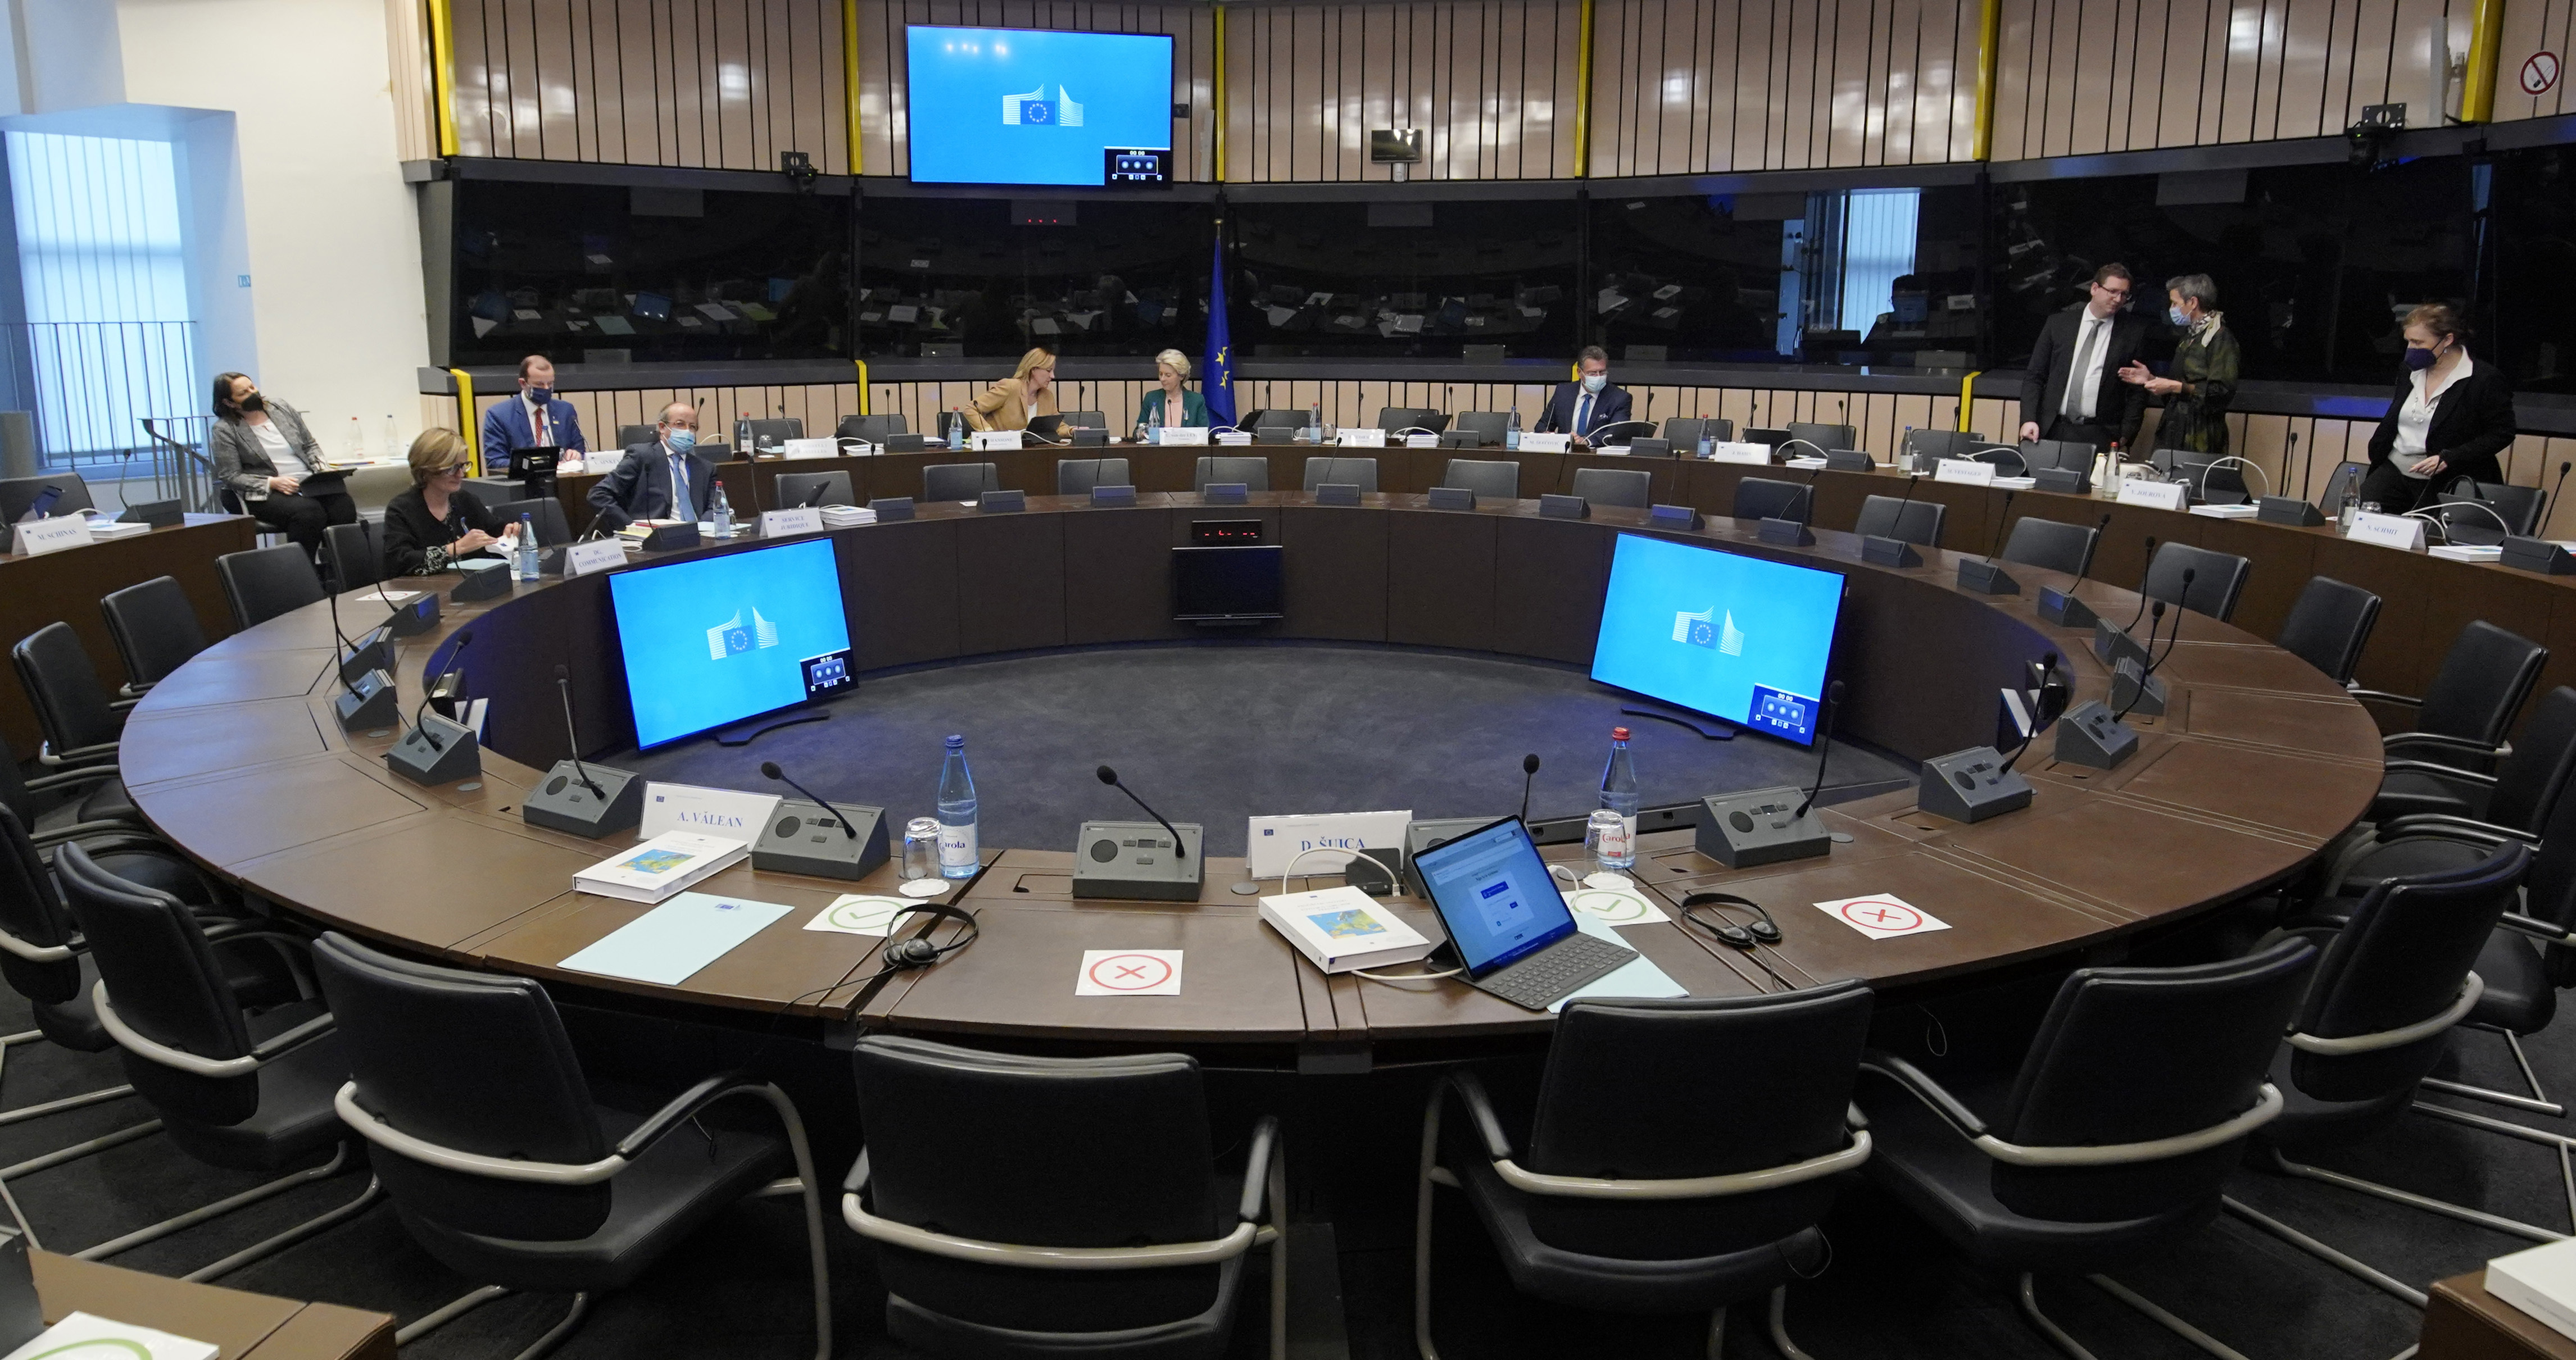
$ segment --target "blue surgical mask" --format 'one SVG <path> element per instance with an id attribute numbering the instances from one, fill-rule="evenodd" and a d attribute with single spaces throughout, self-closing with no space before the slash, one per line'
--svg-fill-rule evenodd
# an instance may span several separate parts
<path id="1" fill-rule="evenodd" d="M 1606 388 L 1607 380 L 1605 374 L 1593 374 L 1582 377 L 1582 386 L 1586 391 L 1597 394 Z"/>
<path id="2" fill-rule="evenodd" d="M 542 405 L 550 401 L 552 394 L 551 389 L 544 387 L 531 387 L 526 389 L 526 396 L 531 402 Z"/>
<path id="3" fill-rule="evenodd" d="M 2178 327 L 2186 327 L 2192 324 L 2192 318 L 2181 308 L 2173 307 L 2169 309 L 2169 318 L 2172 324 Z"/>
<path id="4" fill-rule="evenodd" d="M 2425 371 L 2432 367 L 2439 357 L 2434 350 L 2414 347 L 2410 346 L 2403 351 L 2403 365 L 2410 371 Z"/>
<path id="5" fill-rule="evenodd" d="M 664 435 L 665 442 L 674 453 L 687 454 L 693 449 L 695 442 L 694 432 L 687 429 L 671 429 Z"/>

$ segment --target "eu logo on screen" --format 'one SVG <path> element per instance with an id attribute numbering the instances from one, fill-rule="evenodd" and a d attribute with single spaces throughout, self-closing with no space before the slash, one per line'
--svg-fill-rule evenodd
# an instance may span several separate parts
<path id="1" fill-rule="evenodd" d="M 1818 706 L 1816 699 L 1791 694 L 1765 686 L 1755 685 L 1752 691 L 1753 702 L 1748 713 L 1748 725 L 1804 743 L 1812 739 Z"/>

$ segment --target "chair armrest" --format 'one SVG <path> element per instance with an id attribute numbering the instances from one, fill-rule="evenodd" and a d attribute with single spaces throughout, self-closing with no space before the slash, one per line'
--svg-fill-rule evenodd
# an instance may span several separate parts
<path id="1" fill-rule="evenodd" d="M 705 1078 L 649 1116 L 616 1145 L 615 1155 L 630 1161 L 708 1106 L 731 1095 L 763 1088 L 768 1084 L 747 1069 L 733 1069 Z"/>
<path id="2" fill-rule="evenodd" d="M 113 760 L 118 752 L 118 742 L 100 743 L 60 752 L 54 751 L 49 741 L 40 745 L 38 759 L 44 766 L 84 765 Z"/>
<path id="3" fill-rule="evenodd" d="M 2383 845 L 2400 838 L 2422 835 L 2440 838 L 2471 840 L 2492 844 L 2515 842 L 2538 846 L 2541 838 L 2527 831 L 2445 813 L 2416 813 L 2402 816 L 2380 825 L 2377 841 Z"/>
<path id="4" fill-rule="evenodd" d="M 2438 779 L 2492 787 L 2498 783 L 2498 776 L 2432 762 L 2405 760 L 2389 760 L 2383 765 L 2386 772 L 2407 772 L 2421 774 Z"/>
<path id="5" fill-rule="evenodd" d="M 127 698 L 138 699 L 150 690 L 155 682 L 145 682 L 139 683 L 130 681 L 119 686 L 117 693 Z"/>
<path id="6" fill-rule="evenodd" d="M 109 700 L 109 706 L 112 711 L 122 712 L 131 710 L 139 701 L 140 695 L 136 696 Z"/>
<path id="7" fill-rule="evenodd" d="M 1279 1129 L 1277 1117 L 1264 1115 L 1255 1127 L 1238 1208 L 1238 1218 L 1245 1222 L 1258 1222 L 1262 1216 L 1271 1160 L 1280 1154 L 1277 1144 Z M 1271 1212 L 1275 1218 L 1284 1213 L 1284 1205 L 1271 1205 Z"/>
<path id="8" fill-rule="evenodd" d="M 863 1190 L 869 1175 L 869 1159 L 867 1150 L 863 1146 L 845 1177 L 841 1187 L 844 1194 L 855 1195 Z"/>
<path id="9" fill-rule="evenodd" d="M 1489 1096 L 1478 1077 L 1472 1072 L 1462 1070 L 1450 1074 L 1449 1083 L 1466 1107 L 1489 1157 L 1497 1161 L 1511 1157 L 1513 1148 L 1500 1123 Z"/>
<path id="10" fill-rule="evenodd" d="M 1986 1135 L 1987 1127 L 1973 1111 L 1911 1062 L 1893 1054 L 1874 1049 L 1866 1052 L 1861 1063 L 1861 1071 L 1872 1072 L 1895 1081 L 1966 1137 L 1973 1139 Z"/>
<path id="11" fill-rule="evenodd" d="M 2507 912 L 2500 917 L 2498 926 L 2551 944 L 2576 947 L 2576 932 L 2519 912 Z"/>
<path id="12" fill-rule="evenodd" d="M 152 834 L 129 823 L 106 821 L 85 821 L 30 834 L 30 842 L 41 850 L 57 847 L 65 843 L 79 841 L 92 852 L 141 846 L 168 849 L 167 844 Z"/>
<path id="13" fill-rule="evenodd" d="M 2359 687 L 2349 687 L 2346 692 L 2355 698 L 2393 704 L 2407 707 L 2420 708 L 2424 701 L 2419 697 L 2409 696 Z"/>
<path id="14" fill-rule="evenodd" d="M 103 782 L 121 775 L 120 769 L 115 764 L 67 770 L 37 776 L 23 781 L 30 792 L 48 792 L 58 789 Z"/>
<path id="15" fill-rule="evenodd" d="M 2390 733 L 2383 736 L 2383 749 L 2392 751 L 2402 746 L 2415 745 L 2430 746 L 2484 756 L 2501 758 L 2512 754 L 2511 742 L 2493 745 L 2464 738 L 2435 733 L 2415 732 Z"/>

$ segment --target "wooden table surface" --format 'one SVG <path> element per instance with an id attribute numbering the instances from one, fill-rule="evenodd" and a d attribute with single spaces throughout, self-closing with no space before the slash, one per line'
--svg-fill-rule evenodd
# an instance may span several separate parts
<path id="1" fill-rule="evenodd" d="M 2576 1341 L 2485 1291 L 2483 1269 L 2436 1282 L 2429 1292 L 2416 1360 L 2576 1360 Z"/>
<path id="2" fill-rule="evenodd" d="M 220 1347 L 219 1360 L 392 1360 L 396 1353 L 392 1316 L 324 1303 L 305 1303 L 169 1278 L 37 1250 L 28 1254 L 45 1320 L 49 1326 L 76 1311 L 169 1333 Z"/>

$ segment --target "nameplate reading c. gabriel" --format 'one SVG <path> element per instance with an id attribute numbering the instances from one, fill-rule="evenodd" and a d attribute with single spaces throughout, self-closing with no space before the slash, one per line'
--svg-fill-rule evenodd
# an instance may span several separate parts
<path id="1" fill-rule="evenodd" d="M 569 545 L 565 551 L 565 574 L 568 578 L 621 567 L 627 562 L 627 555 L 622 544 L 614 539 L 609 539 Z"/>
<path id="2" fill-rule="evenodd" d="M 638 842 L 669 832 L 678 831 L 742 840 L 746 845 L 758 839 L 782 796 L 650 781 L 646 787 L 642 820 L 637 833 Z"/>

